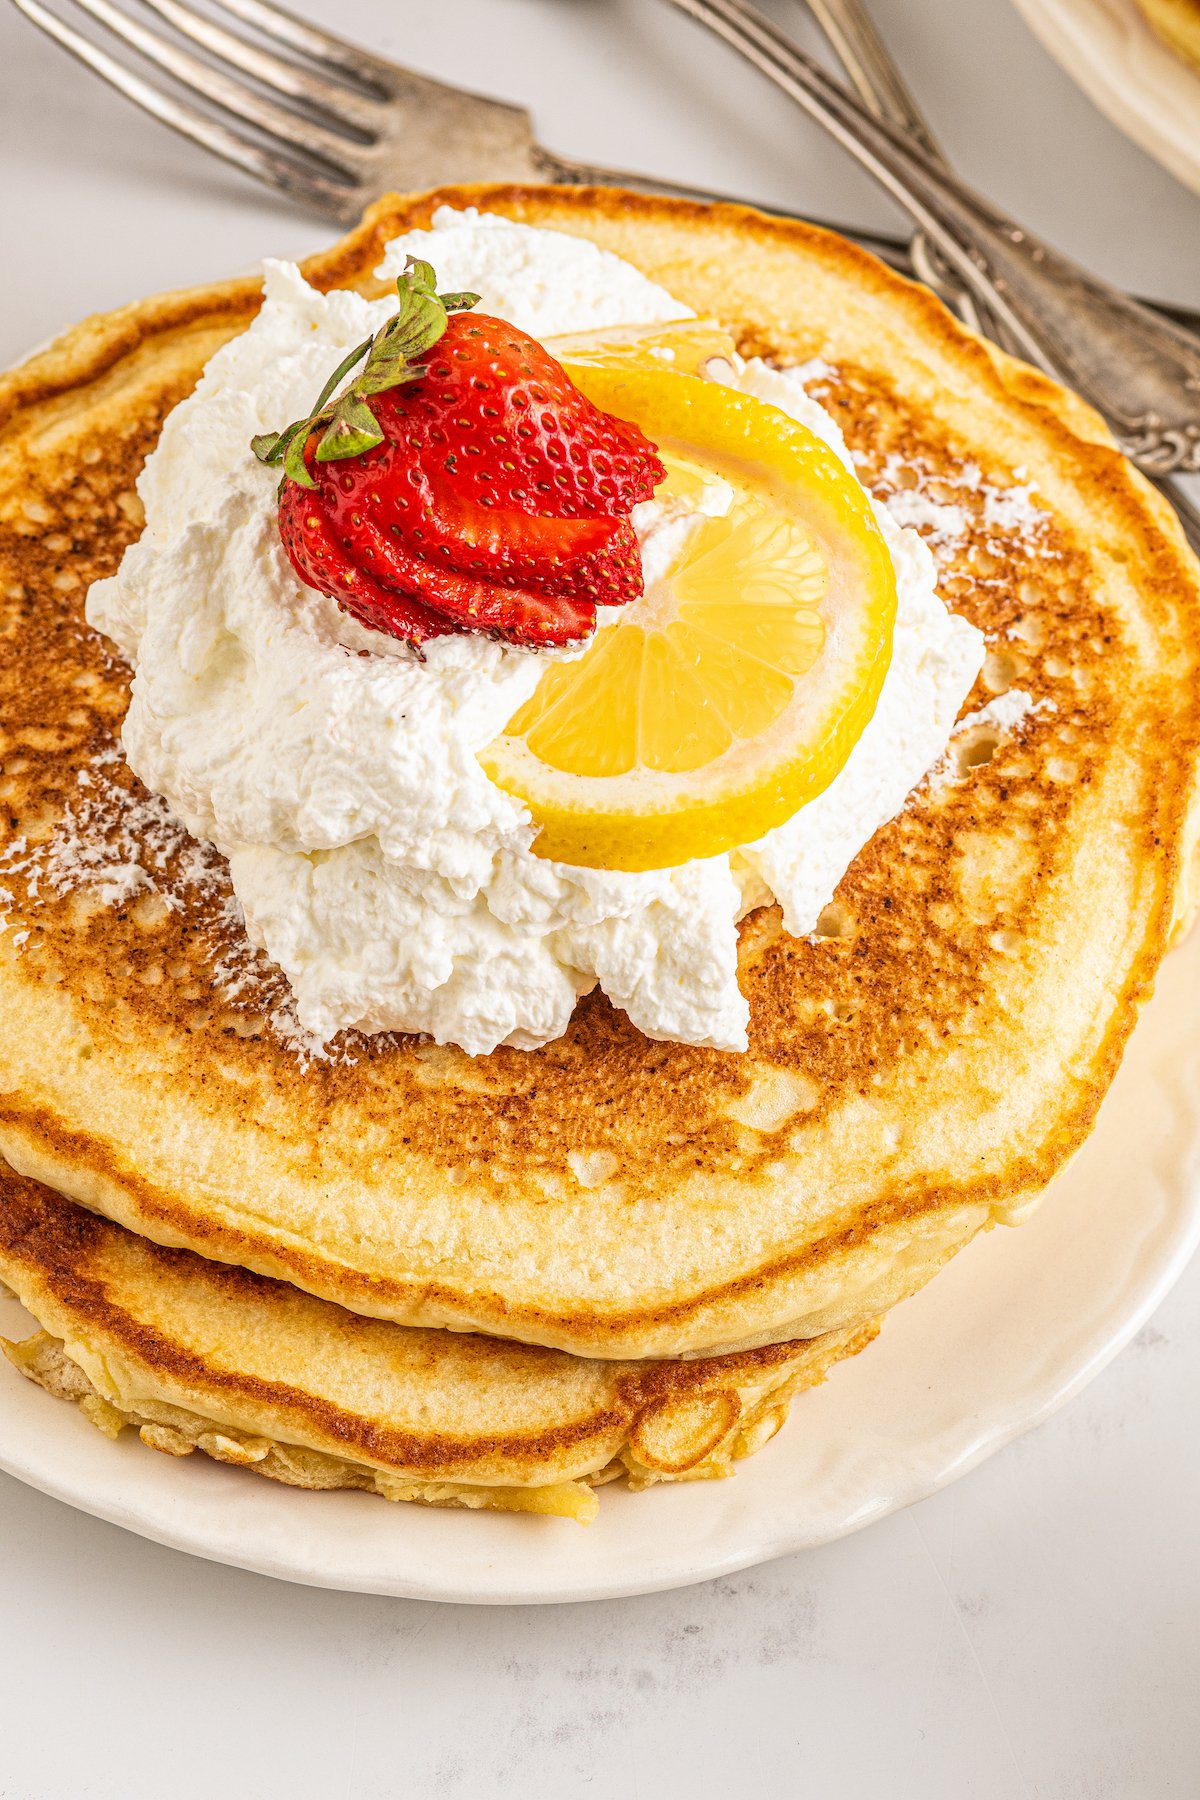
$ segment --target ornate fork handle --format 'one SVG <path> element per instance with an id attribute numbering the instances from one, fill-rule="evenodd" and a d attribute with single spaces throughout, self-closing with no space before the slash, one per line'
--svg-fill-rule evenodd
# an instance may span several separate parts
<path id="1" fill-rule="evenodd" d="M 730 43 L 828 129 L 902 204 L 943 257 L 1011 332 L 1014 342 L 1032 362 L 1069 383 L 1106 418 L 1125 453 L 1151 476 L 1200 471 L 1200 352 L 1187 335 L 1103 283 L 1023 229 L 914 147 L 901 132 L 874 116 L 745 0 L 668 0 Z"/>

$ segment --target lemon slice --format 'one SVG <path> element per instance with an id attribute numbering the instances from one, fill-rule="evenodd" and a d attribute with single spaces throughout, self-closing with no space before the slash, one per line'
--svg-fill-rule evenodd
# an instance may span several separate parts
<path id="1" fill-rule="evenodd" d="M 568 364 L 572 379 L 598 406 L 641 425 L 658 446 L 668 469 L 661 531 L 670 554 L 638 602 L 611 613 L 581 657 L 548 665 L 534 693 L 479 758 L 492 781 L 526 803 L 540 831 L 532 847 L 539 856 L 574 865 L 628 871 L 670 867 L 753 842 L 829 786 L 872 715 L 890 658 L 896 599 L 894 567 L 863 490 L 819 438 L 775 408 L 730 388 L 664 368 Z M 651 542 L 642 553 L 650 572 Z"/>
<path id="2" fill-rule="evenodd" d="M 689 319 L 654 325 L 623 325 L 546 338 L 544 347 L 563 365 L 628 368 L 647 370 L 669 369 L 677 373 L 694 374 L 714 359 L 731 362 L 736 352 L 733 338 L 719 323 L 707 320 Z"/>

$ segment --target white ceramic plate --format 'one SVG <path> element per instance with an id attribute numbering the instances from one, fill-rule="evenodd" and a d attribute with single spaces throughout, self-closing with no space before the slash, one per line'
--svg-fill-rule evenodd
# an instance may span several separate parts
<path id="1" fill-rule="evenodd" d="M 1200 75 L 1167 49 L 1151 30 L 1133 0 L 1015 0 L 1016 6 L 1042 44 L 1115 125 L 1186 184 L 1200 192 Z"/>
<path id="2" fill-rule="evenodd" d="M 129 1432 L 114 1446 L 69 1408 L 0 1365 L 0 1466 L 38 1489 L 157 1541 L 230 1564 L 313 1585 L 453 1601 L 541 1602 L 617 1596 L 692 1583 L 843 1535 L 933 1492 L 1039 1421 L 1086 1384 L 1132 1336 L 1176 1279 L 1200 1235 L 1200 938 L 1199 930 L 1169 961 L 1090 1141 L 1027 1226 L 982 1236 L 889 1321 L 877 1343 L 795 1404 L 785 1431 L 729 1481 L 660 1488 L 635 1497 L 613 1486 L 602 1491 L 600 1520 L 586 1530 L 566 1521 L 393 1506 L 364 1495 L 299 1493 L 195 1456 L 181 1462 L 147 1451 Z M 0 1303 L 0 1332 L 20 1336 L 23 1317 L 14 1302 Z"/>

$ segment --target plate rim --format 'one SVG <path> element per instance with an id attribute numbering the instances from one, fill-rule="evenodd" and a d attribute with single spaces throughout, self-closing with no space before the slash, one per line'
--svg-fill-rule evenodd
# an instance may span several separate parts
<path id="1" fill-rule="evenodd" d="M 0 1471 L 47 1497 L 167 1549 L 248 1573 L 312 1588 L 452 1605 L 514 1606 L 573 1604 L 630 1598 L 694 1586 L 842 1540 L 939 1493 L 1058 1412 L 1096 1379 L 1136 1336 L 1177 1283 L 1200 1244 L 1199 1208 L 1153 1284 L 1119 1329 L 1034 1409 L 1014 1414 L 951 1458 L 932 1476 L 910 1478 L 909 1491 L 900 1489 L 855 1513 L 842 1527 L 813 1534 L 797 1531 L 764 1544 L 745 1545 L 722 1558 L 706 1561 L 687 1574 L 677 1569 L 632 1578 L 627 1584 L 604 1581 L 548 1592 L 516 1588 L 485 1591 L 407 1579 L 364 1586 L 361 1580 L 248 1553 L 243 1556 L 202 1543 L 185 1531 L 136 1517 L 131 1509 L 95 1501 L 66 1481 L 22 1464 L 0 1444 Z M 289 1490 L 300 1500 L 312 1498 L 301 1490 Z"/>
<path id="2" fill-rule="evenodd" d="M 834 1410 L 841 1379 L 881 1397 L 898 1371 L 902 1383 L 914 1377 L 904 1358 L 916 1346 L 916 1378 L 938 1366 L 939 1331 L 952 1343 L 972 1284 L 987 1279 L 987 1293 L 1004 1300 L 1005 1260 L 984 1234 L 897 1312 L 890 1329 L 860 1358 L 842 1364 L 825 1387 L 797 1398 L 796 1414 L 783 1438 L 743 1467 L 735 1482 L 685 1483 L 638 1496 L 609 1489 L 599 1522 L 584 1532 L 568 1521 L 395 1506 L 361 1493 L 310 1494 L 260 1480 L 250 1484 L 245 1472 L 195 1458 L 198 1485 L 171 1459 L 154 1457 L 128 1433 L 123 1445 L 106 1441 L 73 1407 L 57 1404 L 13 1372 L 0 1370 L 0 1468 L 36 1491 L 164 1546 L 239 1569 L 310 1586 L 455 1604 L 528 1605 L 614 1599 L 690 1586 L 838 1539 L 933 1495 L 1051 1416 L 1100 1374 L 1159 1306 L 1200 1244 L 1200 1034 L 1192 1026 L 1200 999 L 1200 928 L 1170 954 L 1174 979 L 1147 1004 L 1096 1128 L 1080 1156 L 1048 1192 L 1044 1208 L 1001 1240 L 1008 1243 L 1020 1279 L 1026 1246 L 1031 1246 L 1036 1274 L 1054 1268 L 1054 1187 L 1074 1182 L 1059 1229 L 1069 1234 L 1073 1208 L 1090 1205 L 1089 1151 L 1118 1189 L 1123 1179 L 1105 1136 L 1137 1128 L 1137 1150 L 1148 1144 L 1140 1110 L 1135 1120 L 1110 1104 L 1122 1092 L 1148 1081 L 1174 1132 L 1169 1155 L 1155 1142 L 1137 1166 L 1136 1217 L 1146 1223 L 1137 1239 L 1122 1218 L 1112 1245 L 1120 1274 L 1102 1285 L 1091 1275 L 1097 1306 L 1087 1308 L 1085 1291 L 1048 1346 L 1035 1331 L 1019 1354 L 1027 1354 L 1030 1365 L 985 1403 L 941 1416 L 924 1455 L 900 1437 L 884 1440 L 882 1462 L 863 1453 L 851 1430 L 840 1452 L 850 1481 L 843 1498 L 834 1454 L 832 1486 L 840 1512 L 815 1529 L 789 1483 L 786 1448 L 789 1437 L 799 1450 L 805 1406 Z M 589 1572 L 588 1541 L 608 1546 L 609 1538 L 594 1538 L 608 1524 L 616 1531 L 625 1506 L 639 1510 L 638 1527 L 651 1527 L 651 1551 Z M 342 1520 L 386 1519 L 388 1548 L 402 1553 L 366 1576 L 342 1551 Z M 712 1539 L 693 1554 L 686 1523 L 700 1521 Z M 474 1560 L 462 1556 L 462 1531 L 489 1534 L 470 1544 Z M 722 1505 L 725 1491 L 737 1516 L 731 1530 Z M 1143 1207 L 1142 1194 L 1158 1194 L 1159 1208 Z M 381 1535 L 374 1524 L 362 1541 L 369 1547 Z M 870 1444 L 870 1413 L 863 1422 L 863 1445 Z M 1029 1297 L 1032 1316 L 1043 1301 L 1035 1290 Z M 291 1548 L 310 1539 L 302 1557 Z"/>

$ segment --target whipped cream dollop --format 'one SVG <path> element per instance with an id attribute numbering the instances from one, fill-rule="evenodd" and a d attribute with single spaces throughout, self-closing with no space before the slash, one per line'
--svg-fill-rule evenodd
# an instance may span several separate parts
<path id="1" fill-rule="evenodd" d="M 727 855 L 640 874 L 555 865 L 532 854 L 534 828 L 526 807 L 491 783 L 476 758 L 537 686 L 547 659 L 477 636 L 451 636 L 426 644 L 423 663 L 396 641 L 367 630 L 295 576 L 278 538 L 274 474 L 252 456 L 249 439 L 303 414 L 337 362 L 390 316 L 395 302 L 311 289 L 291 263 L 266 264 L 264 305 L 252 326 L 215 354 L 195 392 L 172 412 L 138 483 L 147 525 L 113 577 L 91 587 L 86 615 L 136 669 L 122 740 L 130 766 L 195 834 L 225 854 L 250 937 L 286 971 L 300 1024 L 325 1040 L 342 1028 L 423 1032 L 473 1053 L 543 1044 L 564 1032 L 577 999 L 597 984 L 650 1037 L 744 1049 L 749 1011 L 737 983 L 737 920 L 752 904 L 778 899 L 789 932 L 809 933 L 852 859 L 941 756 L 984 658 L 983 637 L 936 596 L 934 561 L 921 538 L 875 507 L 896 568 L 898 604 L 893 657 L 875 713 L 831 787 L 765 838 Z M 478 291 L 481 308 L 537 336 L 690 317 L 689 310 L 631 266 L 585 240 L 487 215 L 440 210 L 428 231 L 409 232 L 387 246 L 379 275 L 393 281 L 411 254 L 433 263 L 441 288 Z M 806 394 L 800 375 L 752 360 L 722 376 L 805 424 L 853 468 L 835 421 Z M 649 583 L 685 521 L 650 500 L 634 515 Z"/>

